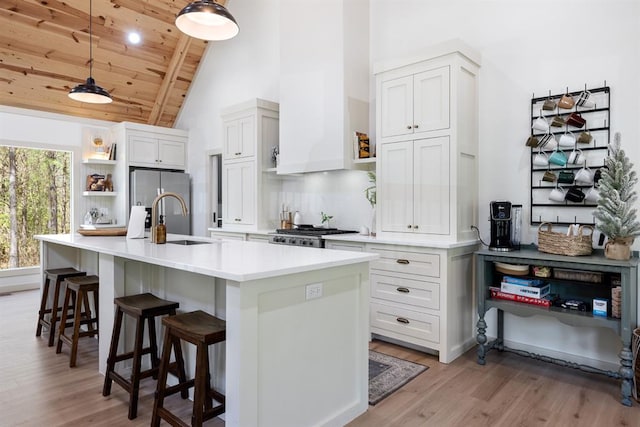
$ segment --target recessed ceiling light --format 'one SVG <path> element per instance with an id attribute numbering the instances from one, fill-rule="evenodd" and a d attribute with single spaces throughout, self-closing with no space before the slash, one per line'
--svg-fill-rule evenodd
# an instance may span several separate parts
<path id="1" fill-rule="evenodd" d="M 129 42 L 133 44 L 139 44 L 141 40 L 141 37 L 139 33 L 135 32 L 130 32 L 127 37 Z"/>

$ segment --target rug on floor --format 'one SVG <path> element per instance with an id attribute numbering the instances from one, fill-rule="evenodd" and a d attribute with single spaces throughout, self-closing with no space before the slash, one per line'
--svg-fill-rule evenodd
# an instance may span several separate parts
<path id="1" fill-rule="evenodd" d="M 427 366 L 400 359 L 370 350 L 369 351 L 369 405 L 375 405 L 410 381 L 428 368 Z"/>

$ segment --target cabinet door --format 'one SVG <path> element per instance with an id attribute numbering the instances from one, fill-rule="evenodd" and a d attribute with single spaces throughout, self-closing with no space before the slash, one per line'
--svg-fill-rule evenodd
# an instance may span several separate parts
<path id="1" fill-rule="evenodd" d="M 406 77 L 389 80 L 382 82 L 381 87 L 381 127 L 382 137 L 388 137 L 413 133 L 413 76 L 406 76 Z"/>
<path id="2" fill-rule="evenodd" d="M 159 167 L 178 169 L 185 169 L 185 143 L 182 141 L 163 139 L 158 139 L 158 159 Z"/>
<path id="3" fill-rule="evenodd" d="M 381 230 L 391 232 L 411 232 L 413 223 L 413 147 L 413 140 L 400 142 L 381 144 L 381 152 L 379 156 L 378 197 Z"/>
<path id="4" fill-rule="evenodd" d="M 224 158 L 228 159 L 248 157 L 255 155 L 255 120 L 253 116 L 248 116 L 242 118 L 226 122 L 224 125 Z"/>
<path id="5" fill-rule="evenodd" d="M 450 119 L 449 102 L 450 98 L 449 67 L 447 66 L 414 75 L 413 82 L 413 127 L 414 133 L 425 132 L 436 130 L 449 128 Z"/>
<path id="6" fill-rule="evenodd" d="M 128 140 L 129 150 L 129 164 L 136 166 L 158 167 L 158 142 L 157 138 L 153 137 L 138 135 L 130 135 Z"/>
<path id="7" fill-rule="evenodd" d="M 414 219 L 413 228 L 414 232 L 430 234 L 449 234 L 450 187 L 449 136 L 417 140 L 414 142 L 413 153 L 413 183 L 413 199 Z"/>
<path id="8" fill-rule="evenodd" d="M 233 163 L 223 165 L 223 223 L 228 224 L 240 224 L 245 225 L 254 224 L 256 219 L 255 205 L 256 191 L 255 183 L 256 181 L 256 167 L 254 161 Z"/>

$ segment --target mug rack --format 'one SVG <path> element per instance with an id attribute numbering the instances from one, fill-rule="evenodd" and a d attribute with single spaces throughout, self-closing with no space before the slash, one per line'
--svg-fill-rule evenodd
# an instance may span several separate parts
<path id="1" fill-rule="evenodd" d="M 589 201 L 575 202 L 567 201 L 559 202 L 549 201 L 549 193 L 558 186 L 566 190 L 572 187 L 587 191 L 594 186 L 575 182 L 568 184 L 559 184 L 556 178 L 555 182 L 544 181 L 542 177 L 547 170 L 553 172 L 557 177 L 561 171 L 570 171 L 577 172 L 585 166 L 594 172 L 604 166 L 604 160 L 609 153 L 610 133 L 610 90 L 605 81 L 603 86 L 589 89 L 586 84 L 582 90 L 569 92 L 568 88 L 564 93 L 554 94 L 549 91 L 548 96 L 536 97 L 534 93 L 531 102 L 530 137 L 540 138 L 549 133 L 558 141 L 562 135 L 571 132 L 577 137 L 583 131 L 589 131 L 594 139 L 587 144 L 575 142 L 573 147 L 543 148 L 531 147 L 530 152 L 530 221 L 531 225 L 538 225 L 544 222 L 550 222 L 561 225 L 580 224 L 596 225 L 593 212 L 598 204 Z M 578 149 L 585 153 L 586 159 L 583 164 L 561 166 L 552 164 L 541 166 L 534 163 L 534 158 L 540 151 L 548 156 L 557 150 L 562 150 L 566 155 Z M 541 116 L 550 124 L 554 117 L 559 117 L 558 121 L 565 121 L 571 114 L 578 112 L 587 123 L 581 128 L 565 124 L 559 127 L 550 126 L 548 133 L 534 128 L 534 122 Z M 590 108 L 578 106 L 578 99 L 583 92 L 590 92 L 590 100 L 595 101 L 595 105 Z M 565 95 L 571 96 L 577 103 L 570 109 L 558 108 L 557 103 Z M 552 110 L 543 110 L 543 104 L 550 99 L 557 106 Z"/>

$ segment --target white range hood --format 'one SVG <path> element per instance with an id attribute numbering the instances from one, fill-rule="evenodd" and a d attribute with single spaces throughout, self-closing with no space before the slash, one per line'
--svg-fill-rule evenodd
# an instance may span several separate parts
<path id="1" fill-rule="evenodd" d="M 279 99 L 280 105 L 280 155 L 277 173 L 283 174 L 346 169 L 351 168 L 353 156 L 352 136 L 354 131 L 369 133 L 368 119 L 369 115 L 369 5 L 367 0 L 312 0 L 301 2 L 297 0 L 283 0 L 281 4 L 280 31 L 281 78 Z"/>

